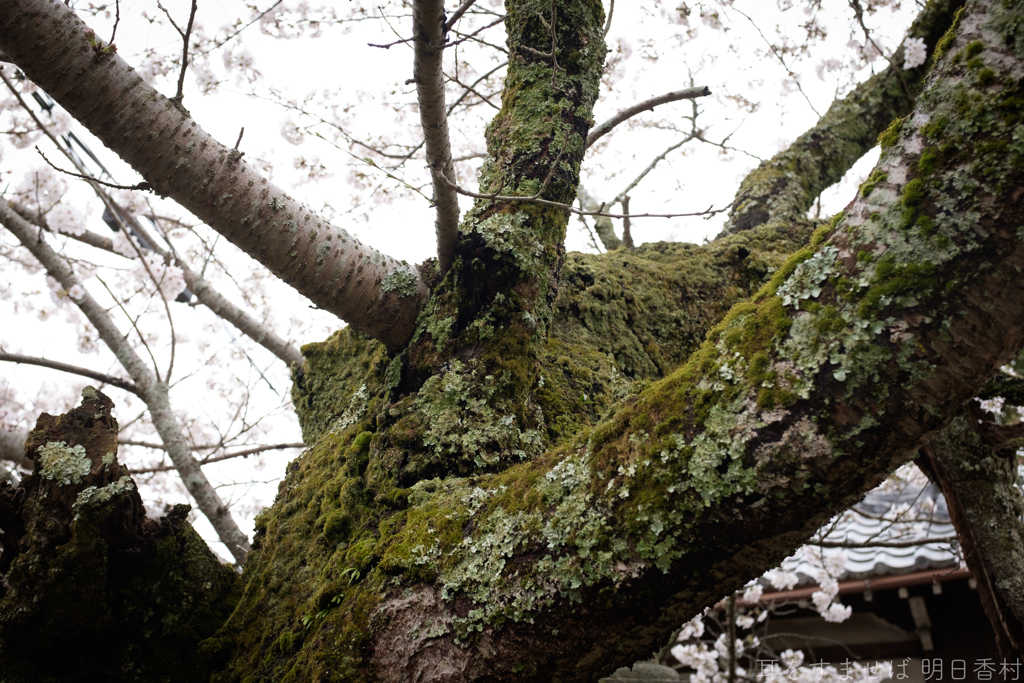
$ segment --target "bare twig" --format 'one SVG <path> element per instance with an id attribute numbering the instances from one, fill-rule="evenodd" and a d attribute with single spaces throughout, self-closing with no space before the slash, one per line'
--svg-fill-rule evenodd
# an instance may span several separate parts
<path id="1" fill-rule="evenodd" d="M 500 110 L 500 107 L 496 105 L 492 102 L 484 95 L 475 90 L 473 86 L 462 83 L 457 77 L 444 74 L 449 80 L 455 83 L 466 91 L 467 91 L 475 95 L 481 100 L 496 110 Z"/>
<path id="2" fill-rule="evenodd" d="M 798 90 L 805 99 L 814 113 L 820 118 L 821 115 L 814 106 L 807 94 L 804 92 L 795 72 L 787 65 L 781 53 L 777 50 L 775 46 L 764 34 L 756 22 L 748 15 L 733 6 L 732 5 L 731 9 L 747 19 L 759 34 L 770 50 L 783 66 L 787 73 L 794 81 Z"/>
<path id="3" fill-rule="evenodd" d="M 458 22 L 468 9 L 473 6 L 476 0 L 466 0 L 447 20 L 444 25 L 444 32 L 450 31 L 454 25 Z"/>
<path id="4" fill-rule="evenodd" d="M 237 452 L 204 458 L 199 461 L 200 466 L 240 457 L 244 457 L 272 450 L 279 450 L 296 448 L 306 448 L 306 443 L 292 443 L 265 445 Z M 148 468 L 133 469 L 129 470 L 129 474 L 140 474 L 170 471 L 174 469 L 173 465 L 164 465 Z M 155 444 L 148 445 L 148 447 L 155 447 Z M 121 443 L 129 444 L 132 442 L 118 442 Z M 131 444 L 134 445 L 144 445 L 142 444 Z"/>
<path id="5" fill-rule="evenodd" d="M 618 214 L 601 211 L 585 211 L 579 210 L 570 205 L 539 198 L 540 193 L 530 196 L 514 196 L 478 193 L 467 190 L 450 181 L 442 175 L 443 182 L 450 188 L 459 194 L 478 199 L 515 203 L 516 202 L 535 203 L 559 208 L 580 216 L 599 216 L 622 219 L 628 216 L 625 214 Z M 709 218 L 727 210 L 745 196 L 746 192 L 744 192 L 734 198 L 729 204 L 717 209 L 710 207 L 704 211 L 694 212 L 663 214 L 654 214 L 650 213 L 638 214 L 629 214 L 628 218 L 666 218 L 704 216 Z"/>
<path id="6" fill-rule="evenodd" d="M 405 38 L 399 39 L 390 43 L 384 44 L 367 43 L 368 46 L 385 49 L 389 49 L 393 46 L 410 42 L 414 40 L 414 36 L 409 38 Z"/>
<path id="7" fill-rule="evenodd" d="M 47 164 L 52 168 L 58 172 L 64 174 L 114 189 L 127 190 L 134 190 L 153 191 L 152 186 L 147 182 L 142 182 L 132 186 L 120 185 L 99 180 L 91 176 L 62 169 L 53 164 L 36 145 L 35 149 Z"/>
<path id="8" fill-rule="evenodd" d="M 141 397 L 140 389 L 130 381 L 111 375 L 52 360 L 12 353 L 0 352 L 0 361 L 39 366 L 85 377 L 113 386 L 123 389 Z"/>
<path id="9" fill-rule="evenodd" d="M 252 20 L 235 31 L 219 42 L 215 42 L 211 48 L 201 54 L 206 55 L 214 50 L 222 47 L 232 40 L 245 30 L 263 18 L 268 13 L 281 4 L 284 0 L 276 0 L 271 6 L 256 16 Z"/>
<path id="10" fill-rule="evenodd" d="M 113 26 L 112 33 L 107 45 L 113 46 L 115 41 L 116 33 L 119 23 L 120 19 L 120 15 L 119 0 L 115 0 L 115 21 Z"/>
<path id="11" fill-rule="evenodd" d="M 849 0 L 849 4 L 855 14 L 855 18 L 863 32 L 867 41 L 872 45 L 879 55 L 883 56 L 897 75 L 904 91 L 912 100 L 914 97 L 905 79 L 901 69 L 897 65 L 894 59 L 885 53 L 875 41 L 866 25 L 864 21 L 863 10 L 859 0 Z"/>
<path id="12" fill-rule="evenodd" d="M 433 181 L 433 199 L 437 214 L 436 229 L 439 270 L 443 273 L 450 267 L 458 232 L 459 207 L 457 194 L 444 179 L 455 178 L 448 127 L 442 66 L 442 59 L 444 47 L 443 0 L 416 0 L 413 4 L 413 19 L 415 40 L 414 79 L 416 84 L 421 123 L 425 141 L 426 155 Z"/>
<path id="13" fill-rule="evenodd" d="M 611 27 L 615 4 L 615 0 L 610 0 L 609 4 L 609 8 L 603 33 L 606 38 Z"/>
<path id="14" fill-rule="evenodd" d="M 814 540 L 808 541 L 808 545 L 825 548 L 873 548 L 877 547 L 892 548 L 905 548 L 914 547 L 931 544 L 946 543 L 952 543 L 958 540 L 957 536 L 951 536 L 938 537 L 901 541 L 874 541 L 858 542 L 836 541 L 823 541 Z"/>
<path id="15" fill-rule="evenodd" d="M 189 39 L 193 26 L 195 15 L 197 11 L 197 0 L 192 0 L 189 19 L 185 30 L 183 31 L 174 21 L 170 13 L 158 0 L 157 4 L 158 8 L 162 10 L 172 25 L 183 39 L 183 49 L 181 63 L 181 68 L 178 79 L 176 95 L 170 99 L 181 105 L 183 98 L 183 88 L 185 75 L 187 70 L 188 62 Z"/>
<path id="16" fill-rule="evenodd" d="M 475 40 L 477 35 L 488 29 L 493 27 L 501 23 L 505 20 L 505 16 L 502 16 L 488 24 L 482 26 L 469 34 L 463 34 L 456 31 L 456 35 L 462 36 L 457 40 L 453 41 L 446 44 L 446 48 L 454 47 L 469 40 Z"/>
<path id="17" fill-rule="evenodd" d="M 600 138 L 625 121 L 642 112 L 652 110 L 659 105 L 687 99 L 693 99 L 710 95 L 710 89 L 706 86 L 701 86 L 670 92 L 644 101 L 622 110 L 608 120 L 592 129 L 587 138 L 587 147 L 591 146 Z"/>

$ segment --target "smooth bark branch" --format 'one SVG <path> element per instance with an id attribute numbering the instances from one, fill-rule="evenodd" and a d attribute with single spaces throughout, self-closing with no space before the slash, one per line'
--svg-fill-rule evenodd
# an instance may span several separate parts
<path id="1" fill-rule="evenodd" d="M 591 146 L 600 138 L 611 131 L 615 127 L 635 116 L 645 111 L 651 111 L 659 105 L 678 101 L 708 96 L 712 93 L 706 85 L 667 93 L 644 101 L 622 110 L 606 121 L 592 129 L 588 135 L 586 143 L 587 147 Z"/>
<path id="2" fill-rule="evenodd" d="M 476 0 L 466 0 L 447 20 L 444 25 L 444 29 L 446 32 L 452 29 L 454 26 L 465 13 L 469 9 L 475 4 Z"/>
<path id="3" fill-rule="evenodd" d="M 157 380 L 152 371 L 136 353 L 108 315 L 105 309 L 96 302 L 86 290 L 76 304 L 97 331 L 100 337 L 132 378 L 148 408 L 154 424 L 185 486 L 238 563 L 242 565 L 249 550 L 249 540 L 240 530 L 228 510 L 192 455 L 170 406 L 166 383 Z M 68 265 L 41 237 L 38 229 L 23 219 L 9 207 L 5 201 L 0 201 L 0 223 L 11 232 L 40 262 L 49 274 L 67 290 L 80 283 Z"/>
<path id="4" fill-rule="evenodd" d="M 107 374 L 48 359 L 35 357 L 19 354 L 0 352 L 0 361 L 34 365 L 48 368 L 93 379 L 106 384 L 117 387 L 141 397 L 140 389 L 129 381 Z"/>
<path id="5" fill-rule="evenodd" d="M 421 125 L 425 142 L 427 163 L 431 171 L 433 186 L 433 199 L 437 215 L 436 222 L 438 265 L 443 274 L 450 267 L 458 233 L 459 212 L 458 197 L 455 191 L 442 181 L 440 175 L 454 180 L 455 174 L 451 151 L 442 67 L 445 40 L 443 0 L 415 0 L 413 4 L 414 62 L 414 80 L 416 84 Z"/>
<path id="6" fill-rule="evenodd" d="M 175 263 L 181 270 L 185 281 L 188 287 L 202 304 L 206 305 L 212 312 L 234 326 L 241 332 L 282 360 L 289 367 L 296 367 L 301 370 L 302 364 L 302 355 L 298 348 L 279 336 L 251 315 L 231 302 L 185 262 L 177 254 L 160 246 L 139 223 L 137 219 L 115 204 L 115 212 L 120 222 L 128 225 L 139 234 L 144 235 L 150 247 L 166 261 Z"/>
<path id="7" fill-rule="evenodd" d="M 743 200 L 735 204 L 721 234 L 729 234 L 753 228 L 771 221 L 806 221 L 806 215 L 822 191 L 839 181 L 854 163 L 877 144 L 878 137 L 894 119 L 908 115 L 913 107 L 915 97 L 921 92 L 928 67 L 923 65 L 903 73 L 891 66 L 861 84 L 841 100 L 836 100 L 816 125 L 804 133 L 784 151 L 762 163 L 743 180 L 737 193 L 747 192 Z M 963 0 L 934 0 L 925 6 L 908 31 L 908 36 L 924 39 L 930 54 L 951 24 L 955 13 L 964 4 Z M 894 63 L 901 66 L 903 62 L 902 46 L 894 58 Z"/>
<path id="8" fill-rule="evenodd" d="M 171 260 L 181 269 L 187 286 L 197 299 L 214 313 L 234 326 L 242 333 L 272 353 L 290 367 L 296 364 L 300 369 L 302 364 L 302 353 L 293 345 L 279 336 L 251 315 L 231 302 L 178 256 L 159 246 L 157 242 L 147 236 L 147 242 L 153 250 L 166 260 Z M 113 240 L 97 233 L 86 230 L 82 234 L 65 236 L 114 254 Z M 37 218 L 21 208 L 11 205 L 12 210 L 29 222 L 51 232 L 45 218 Z M 120 221 L 130 220 L 133 229 L 144 232 L 133 216 L 125 217 L 125 212 L 104 195 L 100 196 L 112 207 Z"/>
<path id="9" fill-rule="evenodd" d="M 357 329 L 385 343 L 390 350 L 399 349 L 410 339 L 426 289 L 416 269 L 361 244 L 344 230 L 335 228 L 271 183 L 232 150 L 211 137 L 190 116 L 144 82 L 116 53 L 97 56 L 84 37 L 86 26 L 68 6 L 48 0 L 15 0 L 0 4 L 0 47 L 29 77 L 145 178 L 158 192 L 172 198 L 323 309 L 336 314 Z"/>
<path id="10" fill-rule="evenodd" d="M 951 423 L 923 452 L 943 492 L 969 568 L 977 580 L 983 606 L 995 632 L 1000 655 L 1007 659 L 1024 654 L 1024 522 L 1024 503 L 1017 485 L 1016 448 L 1001 452 L 994 447 L 977 428 L 980 411 L 970 409 Z"/>

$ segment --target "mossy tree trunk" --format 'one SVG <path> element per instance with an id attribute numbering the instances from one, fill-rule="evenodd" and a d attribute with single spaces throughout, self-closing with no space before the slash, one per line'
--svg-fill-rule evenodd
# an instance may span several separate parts
<path id="1" fill-rule="evenodd" d="M 564 254 L 565 212 L 528 202 L 478 201 L 462 222 L 451 270 L 425 279 L 432 292 L 411 341 L 398 351 L 348 329 L 304 349 L 307 362 L 292 392 L 309 449 L 289 467 L 274 506 L 261 513 L 235 609 L 214 637 L 198 627 L 193 634 L 216 681 L 419 680 L 592 680 L 654 651 L 678 624 L 770 567 L 929 440 L 1024 342 L 1024 214 L 1024 145 L 1024 6 L 1018 1 L 969 2 L 955 28 L 938 42 L 936 64 L 914 111 L 886 132 L 880 164 L 852 204 L 805 244 L 812 226 L 795 218 L 741 231 L 708 245 L 654 245 L 597 257 Z M 481 191 L 572 201 L 604 54 L 601 6 L 589 0 L 508 0 L 509 70 L 500 112 L 488 130 L 489 155 Z M 857 145 L 835 145 L 830 169 L 853 163 Z"/>

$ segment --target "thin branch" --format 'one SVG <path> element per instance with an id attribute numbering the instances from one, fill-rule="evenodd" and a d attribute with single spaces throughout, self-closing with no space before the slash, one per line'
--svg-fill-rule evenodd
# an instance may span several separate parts
<path id="1" fill-rule="evenodd" d="M 496 110 L 500 110 L 500 107 L 492 102 L 485 96 L 480 93 L 471 86 L 463 83 L 456 77 L 444 74 L 450 81 L 455 83 L 466 91 L 470 92 L 475 95 L 481 100 Z"/>
<path id="2" fill-rule="evenodd" d="M 450 188 L 459 194 L 469 197 L 502 202 L 527 202 L 560 208 L 576 215 L 583 216 L 600 216 L 619 219 L 626 218 L 627 214 L 618 214 L 601 211 L 581 211 L 567 204 L 539 198 L 539 193 L 532 196 L 509 196 L 505 195 L 476 193 L 465 189 L 442 176 L 442 181 Z M 747 194 L 743 193 L 733 199 L 729 204 L 717 209 L 710 207 L 706 210 L 697 212 L 662 214 L 645 213 L 641 214 L 628 214 L 628 218 L 666 218 L 704 216 L 708 218 L 728 210 Z"/>
<path id="3" fill-rule="evenodd" d="M 117 387 L 142 397 L 139 388 L 128 380 L 107 374 L 52 360 L 19 354 L 0 352 L 0 361 L 39 366 L 85 377 L 113 386 Z"/>
<path id="4" fill-rule="evenodd" d="M 189 42 L 194 20 L 197 10 L 197 0 L 192 0 L 190 14 L 186 29 L 183 31 L 174 21 L 170 13 L 158 0 L 157 5 L 165 14 L 172 25 L 183 39 L 183 48 L 180 73 L 177 84 L 177 90 L 175 96 L 170 99 L 180 105 L 183 99 L 183 88 L 185 76 L 188 65 L 188 58 Z"/>
<path id="5" fill-rule="evenodd" d="M 447 20 L 444 25 L 444 32 L 446 33 L 451 30 L 454 25 L 458 22 L 468 9 L 473 6 L 476 0 L 466 0 Z"/>
<path id="6" fill-rule="evenodd" d="M 64 174 L 114 189 L 125 190 L 133 190 L 152 191 L 153 187 L 147 182 L 142 182 L 132 186 L 120 185 L 99 180 L 91 176 L 62 169 L 53 164 L 36 145 L 34 148 L 49 166 L 58 172 Z"/>
<path id="7" fill-rule="evenodd" d="M 809 540 L 808 545 L 825 548 L 849 548 L 853 549 L 858 548 L 904 548 L 915 547 L 932 544 L 945 543 L 952 543 L 958 540 L 957 535 L 913 540 L 907 541 L 880 541 L 860 542 Z"/>
<path id="8" fill-rule="evenodd" d="M 603 32 L 604 36 L 607 37 L 611 27 L 615 4 L 615 0 L 610 0 L 608 12 L 605 25 Z"/>
<path id="9" fill-rule="evenodd" d="M 239 564 L 243 563 L 249 549 L 249 543 L 215 490 L 189 451 L 183 434 L 170 404 L 167 385 L 157 379 L 131 346 L 103 307 L 86 291 L 74 302 L 97 331 L 102 340 L 118 359 L 141 392 L 156 428 L 162 439 L 183 483 Z M 43 266 L 47 272 L 67 290 L 81 283 L 68 265 L 38 234 L 37 229 L 9 208 L 6 201 L 0 201 L 0 221 Z"/>
<path id="10" fill-rule="evenodd" d="M 115 0 L 115 21 L 113 27 L 111 36 L 108 42 L 108 46 L 114 47 L 114 41 L 116 36 L 116 32 L 119 24 L 120 18 L 120 13 L 119 0 Z"/>
<path id="11" fill-rule="evenodd" d="M 801 85 L 797 79 L 797 74 L 790 69 L 783 57 L 771 41 L 769 41 L 755 21 L 748 15 L 733 6 L 731 9 L 735 11 L 748 20 L 758 33 L 762 39 L 768 46 L 773 55 L 777 58 L 787 72 L 787 75 L 791 77 L 794 81 L 798 90 L 805 99 L 814 113 L 820 118 L 821 114 L 816 109 L 808 96 L 803 90 Z"/>
<path id="12" fill-rule="evenodd" d="M 687 99 L 693 99 L 710 95 L 710 89 L 706 86 L 700 86 L 672 92 L 646 100 L 621 111 L 603 123 L 592 129 L 587 138 L 587 148 L 591 146 L 601 137 L 608 133 L 615 127 L 636 115 L 642 112 L 652 110 L 659 105 Z"/>
<path id="13" fill-rule="evenodd" d="M 430 168 L 433 181 L 433 199 L 437 214 L 436 228 L 439 271 L 443 273 L 450 268 L 458 232 L 459 208 L 457 195 L 444 179 L 455 177 L 448 126 L 442 70 L 442 60 L 444 47 L 443 0 L 415 0 L 413 4 L 413 19 L 415 40 L 414 79 L 416 84 L 421 124 L 425 141 L 427 162 Z"/>
<path id="14" fill-rule="evenodd" d="M 611 205 L 621 202 L 624 197 L 631 191 L 662 161 L 671 153 L 686 143 L 698 137 L 695 135 L 691 134 L 675 144 L 671 145 L 653 159 L 643 171 L 621 192 L 608 204 Z M 623 212 L 629 213 L 624 207 Z"/>
<path id="15" fill-rule="evenodd" d="M 886 54 L 875 41 L 865 23 L 863 15 L 863 9 L 858 0 L 849 0 L 849 4 L 855 13 L 855 17 L 867 41 L 872 45 L 879 55 L 883 56 L 897 75 L 906 94 L 912 99 L 914 97 L 907 83 L 903 74 L 903 70 L 898 67 L 894 59 Z"/>
<path id="16" fill-rule="evenodd" d="M 296 443 L 276 444 L 257 447 L 238 452 L 207 457 L 199 461 L 199 465 L 204 465 L 211 464 L 234 458 L 243 457 L 272 450 L 276 450 L 306 448 L 306 443 Z M 130 469 L 129 474 L 143 474 L 169 471 L 174 470 L 173 465 L 163 465 L 154 467 L 135 469 Z"/>
<path id="17" fill-rule="evenodd" d="M 201 54 L 207 55 L 214 50 L 222 47 L 232 40 L 245 30 L 263 18 L 268 13 L 281 4 L 284 0 L 276 0 L 270 7 L 259 14 L 249 22 L 229 35 L 220 42 L 214 42 L 213 46 L 208 50 L 205 51 Z"/>
<path id="18" fill-rule="evenodd" d="M 505 20 L 506 16 L 502 16 L 489 24 L 485 24 L 469 34 L 465 34 L 455 31 L 456 35 L 460 35 L 460 38 L 446 44 L 446 48 L 451 48 L 469 40 L 476 40 L 476 36 L 484 31 L 501 23 Z"/>

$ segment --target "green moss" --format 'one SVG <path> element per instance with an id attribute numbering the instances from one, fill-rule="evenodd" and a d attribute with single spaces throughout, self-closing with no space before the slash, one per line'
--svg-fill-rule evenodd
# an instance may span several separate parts
<path id="1" fill-rule="evenodd" d="M 888 174 L 876 169 L 860 187 L 860 196 L 865 197 L 869 196 L 874 189 L 877 183 L 883 182 L 888 179 Z"/>
<path id="2" fill-rule="evenodd" d="M 903 118 L 896 118 L 890 123 L 889 127 L 878 136 L 878 143 L 883 150 L 895 145 L 899 138 L 899 134 L 905 119 Z"/>
<path id="3" fill-rule="evenodd" d="M 960 7 L 954 15 L 953 21 L 950 27 L 938 42 L 932 56 L 932 64 L 937 63 L 953 44 L 956 39 L 956 33 L 959 28 L 960 23 L 964 9 L 964 7 Z"/>

